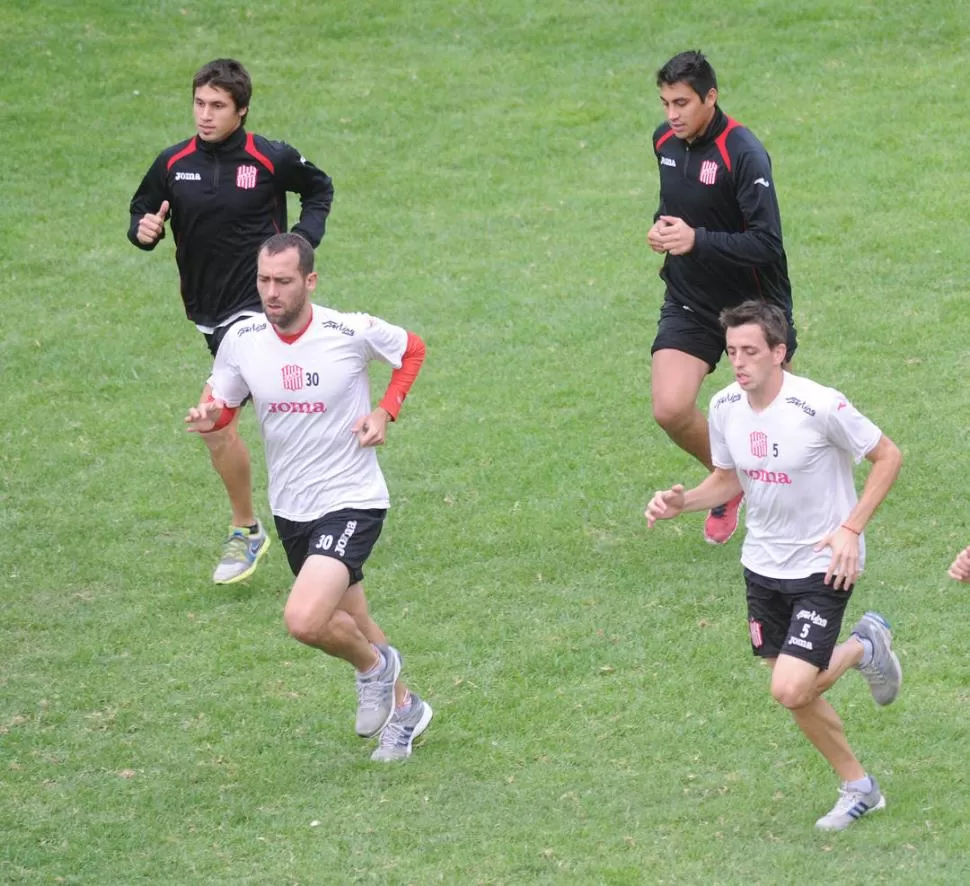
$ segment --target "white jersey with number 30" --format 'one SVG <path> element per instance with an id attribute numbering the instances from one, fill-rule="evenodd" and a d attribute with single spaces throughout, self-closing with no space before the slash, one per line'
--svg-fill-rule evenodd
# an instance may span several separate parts
<path id="1" fill-rule="evenodd" d="M 736 382 L 711 398 L 709 422 L 712 457 L 715 467 L 736 471 L 746 496 L 746 534 L 742 549 L 741 563 L 756 573 L 773 578 L 798 578 L 826 571 L 831 563 L 831 549 L 814 552 L 815 545 L 844 521 L 857 501 L 853 475 L 854 465 L 880 442 L 881 430 L 857 410 L 839 391 L 786 372 L 780 394 L 761 412 L 753 411 L 742 388 Z M 865 557 L 864 538 L 860 538 L 860 569 Z"/>
<path id="2" fill-rule="evenodd" d="M 389 493 L 373 447 L 361 448 L 352 430 L 356 420 L 371 413 L 368 363 L 375 359 L 399 369 L 407 343 L 407 330 L 362 313 L 347 314 L 314 305 L 310 326 L 292 342 L 282 338 L 262 314 L 233 326 L 218 350 L 210 381 L 214 397 L 236 407 L 251 394 L 264 442 L 268 471 L 270 508 L 275 515 L 294 521 L 309 521 L 341 508 L 388 508 Z"/>

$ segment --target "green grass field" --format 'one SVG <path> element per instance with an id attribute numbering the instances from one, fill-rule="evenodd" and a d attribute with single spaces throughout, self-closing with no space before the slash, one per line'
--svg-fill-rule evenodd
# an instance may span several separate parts
<path id="1" fill-rule="evenodd" d="M 674 7 L 621 0 L 450 2 L 56 2 L 6 1 L 1 32 L 0 354 L 6 418 L 0 440 L 0 884 L 136 884 L 964 884 L 970 881 L 970 691 L 966 591 L 944 575 L 953 554 L 970 539 L 966 493 L 970 355 L 966 56 L 970 11 L 953 2 L 686 1 Z M 641 509 L 654 489 L 701 474 L 651 421 L 648 354 L 663 290 L 644 239 L 657 198 L 650 134 L 661 118 L 653 71 L 674 52 L 700 46 L 719 71 L 722 106 L 761 136 L 775 162 L 800 333 L 798 371 L 841 388 L 905 450 L 904 474 L 869 531 L 870 561 L 847 618 L 878 607 L 893 621 L 907 678 L 898 703 L 877 711 L 862 680 L 851 674 L 830 693 L 856 749 L 883 785 L 889 808 L 838 836 L 817 835 L 812 824 L 835 801 L 835 779 L 768 694 L 766 672 L 749 656 L 737 540 L 721 550 L 703 544 L 699 516 L 646 531 Z M 280 614 L 291 579 L 279 544 L 250 583 L 221 589 L 208 582 L 229 512 L 202 446 L 181 427 L 208 370 L 207 351 L 180 309 L 171 240 L 147 256 L 125 241 L 128 199 L 158 150 L 191 134 L 190 79 L 202 62 L 227 54 L 245 61 L 255 80 L 250 129 L 291 142 L 335 178 L 336 200 L 321 255 L 321 300 L 341 309 L 367 310 L 422 334 L 429 359 L 381 458 L 396 502 L 367 574 L 373 611 L 405 655 L 407 678 L 435 707 L 436 719 L 407 765 L 377 767 L 354 732 L 352 671 L 286 638 Z M 247 414 L 260 511 L 267 515 L 261 447 Z M 703 394 L 731 380 L 723 364 Z"/>

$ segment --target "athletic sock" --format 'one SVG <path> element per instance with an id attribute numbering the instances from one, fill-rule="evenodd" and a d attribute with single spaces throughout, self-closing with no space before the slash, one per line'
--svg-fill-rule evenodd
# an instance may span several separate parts
<path id="1" fill-rule="evenodd" d="M 260 531 L 260 527 L 258 522 L 253 524 L 248 527 L 250 535 L 258 535 Z"/>
<path id="2" fill-rule="evenodd" d="M 406 713 L 410 709 L 412 701 L 412 695 L 408 689 L 406 692 L 404 699 L 400 704 L 396 706 L 396 713 Z"/>
<path id="3" fill-rule="evenodd" d="M 365 679 L 373 678 L 377 676 L 385 669 L 387 662 L 385 657 L 379 648 L 375 646 L 374 649 L 378 656 L 378 662 L 370 669 L 364 672 L 359 672 L 361 677 Z"/>
<path id="4" fill-rule="evenodd" d="M 858 634 L 853 634 L 863 647 L 863 656 L 859 663 L 860 668 L 866 666 L 871 663 L 873 656 L 873 646 L 871 641 L 867 638 L 863 637 Z"/>
<path id="5" fill-rule="evenodd" d="M 846 787 L 851 790 L 869 794 L 873 788 L 872 780 L 867 773 L 863 778 L 846 783 Z"/>

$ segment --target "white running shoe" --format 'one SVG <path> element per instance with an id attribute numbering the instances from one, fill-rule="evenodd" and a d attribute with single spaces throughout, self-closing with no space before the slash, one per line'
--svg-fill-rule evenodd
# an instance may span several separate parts
<path id="1" fill-rule="evenodd" d="M 816 822 L 816 829 L 828 831 L 839 831 L 843 830 L 867 813 L 885 808 L 886 801 L 875 778 L 870 777 L 872 784 L 872 789 L 867 793 L 857 790 L 852 790 L 843 782 L 839 791 L 839 798 L 832 810 Z"/>

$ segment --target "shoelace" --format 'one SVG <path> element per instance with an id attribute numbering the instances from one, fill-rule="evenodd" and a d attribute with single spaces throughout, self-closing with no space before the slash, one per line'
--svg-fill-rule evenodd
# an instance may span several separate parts
<path id="1" fill-rule="evenodd" d="M 881 671 L 873 664 L 860 667 L 860 669 L 867 678 L 874 682 L 886 682 Z"/>
<path id="2" fill-rule="evenodd" d="M 407 744 L 409 730 L 414 729 L 411 725 L 399 723 L 395 723 L 392 719 L 381 733 L 380 742 L 380 747 L 394 747 L 403 746 Z"/>
<path id="3" fill-rule="evenodd" d="M 860 667 L 859 669 L 869 682 L 884 685 L 888 684 L 890 681 L 884 674 L 883 670 L 876 663 L 874 652 L 872 659 L 869 664 Z"/>
<path id="4" fill-rule="evenodd" d="M 242 561 L 248 561 L 249 557 L 249 538 L 240 531 L 233 531 L 225 543 L 225 557 L 230 557 L 235 560 Z"/>
<path id="5" fill-rule="evenodd" d="M 360 707 L 375 708 L 379 707 L 387 687 L 377 679 L 365 680 L 361 680 L 357 682 L 357 688 L 358 702 Z"/>

